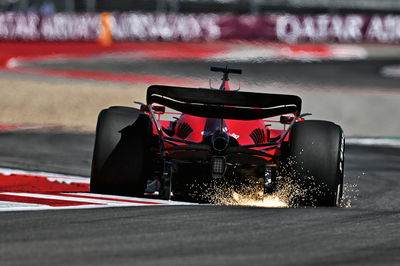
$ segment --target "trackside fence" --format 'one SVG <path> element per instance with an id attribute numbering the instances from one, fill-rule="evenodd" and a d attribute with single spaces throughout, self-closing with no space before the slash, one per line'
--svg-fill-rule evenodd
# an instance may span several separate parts
<path id="1" fill-rule="evenodd" d="M 389 14 L 383 15 L 373 15 L 351 14 L 346 15 L 324 14 L 301 15 L 293 14 L 242 15 L 198 14 L 175 14 L 130 12 L 124 13 L 57 13 L 49 15 L 42 15 L 34 13 L 18 13 L 9 12 L 0 14 L 0 41 L 96 41 L 100 40 L 106 44 L 115 41 L 123 42 L 130 41 L 175 41 L 192 42 L 230 40 L 280 41 L 290 43 L 311 42 L 315 43 L 330 42 L 353 43 L 367 42 L 374 43 L 400 43 L 400 15 Z"/>

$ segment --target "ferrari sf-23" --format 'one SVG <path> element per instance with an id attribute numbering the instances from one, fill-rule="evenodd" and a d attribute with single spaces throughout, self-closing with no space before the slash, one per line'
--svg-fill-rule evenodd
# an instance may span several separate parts
<path id="1" fill-rule="evenodd" d="M 229 74 L 241 74 L 242 70 L 223 67 L 211 67 L 211 71 L 222 72 L 222 82 L 219 88 L 194 88 L 154 85 L 147 88 L 146 103 L 139 103 L 139 108 L 115 106 L 102 110 L 98 117 L 90 183 L 90 191 L 96 193 L 137 196 L 156 195 L 163 199 L 183 199 L 201 202 L 211 201 L 206 197 L 214 184 L 230 184 L 233 189 L 242 185 L 257 183 L 257 187 L 262 189 L 262 194 L 274 193 L 286 182 L 292 183 L 297 189 L 302 191 L 301 196 L 293 192 L 290 198 L 290 205 L 337 206 L 341 203 L 343 187 L 344 145 L 344 135 L 341 127 L 332 122 L 319 120 L 306 120 L 304 117 L 311 114 L 301 114 L 302 102 L 300 96 L 250 92 L 229 89 Z"/>

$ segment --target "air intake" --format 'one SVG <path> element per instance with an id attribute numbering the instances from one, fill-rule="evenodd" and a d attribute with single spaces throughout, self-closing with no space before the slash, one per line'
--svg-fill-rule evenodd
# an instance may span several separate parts
<path id="1" fill-rule="evenodd" d="M 256 144 L 263 143 L 267 142 L 266 141 L 265 131 L 259 128 L 257 128 L 251 132 L 250 136 L 254 142 Z"/>
<path id="2" fill-rule="evenodd" d="M 177 132 L 176 133 L 177 137 L 184 139 L 186 139 L 193 131 L 193 130 L 188 123 L 180 123 L 178 126 Z"/>

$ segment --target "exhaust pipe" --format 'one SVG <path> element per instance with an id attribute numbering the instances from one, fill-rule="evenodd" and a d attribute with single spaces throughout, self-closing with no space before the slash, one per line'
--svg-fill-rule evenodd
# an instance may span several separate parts
<path id="1" fill-rule="evenodd" d="M 225 151 L 229 144 L 229 136 L 224 132 L 219 132 L 215 134 L 214 134 L 211 139 L 212 147 L 215 151 L 220 152 Z"/>

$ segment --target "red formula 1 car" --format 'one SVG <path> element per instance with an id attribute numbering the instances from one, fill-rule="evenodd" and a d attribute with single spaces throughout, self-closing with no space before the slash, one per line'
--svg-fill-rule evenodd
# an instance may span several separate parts
<path id="1" fill-rule="evenodd" d="M 236 189 L 244 185 L 253 184 L 264 193 L 272 193 L 286 183 L 291 183 L 295 187 L 290 198 L 290 205 L 336 206 L 340 203 L 343 187 L 344 139 L 341 127 L 331 122 L 316 120 L 305 120 L 301 110 L 302 101 L 298 96 L 235 91 L 230 90 L 228 82 L 229 73 L 241 74 L 242 70 L 223 67 L 211 67 L 211 71 L 223 72 L 222 84 L 219 89 L 188 88 L 154 85 L 147 88 L 147 104 L 141 104 L 140 109 L 115 106 L 101 111 L 98 118 L 90 186 L 91 192 L 110 194 L 143 196 L 146 192 L 156 194 L 165 199 L 173 198 L 200 201 L 210 201 L 210 189 L 216 184 L 228 184 L 229 189 Z"/>

